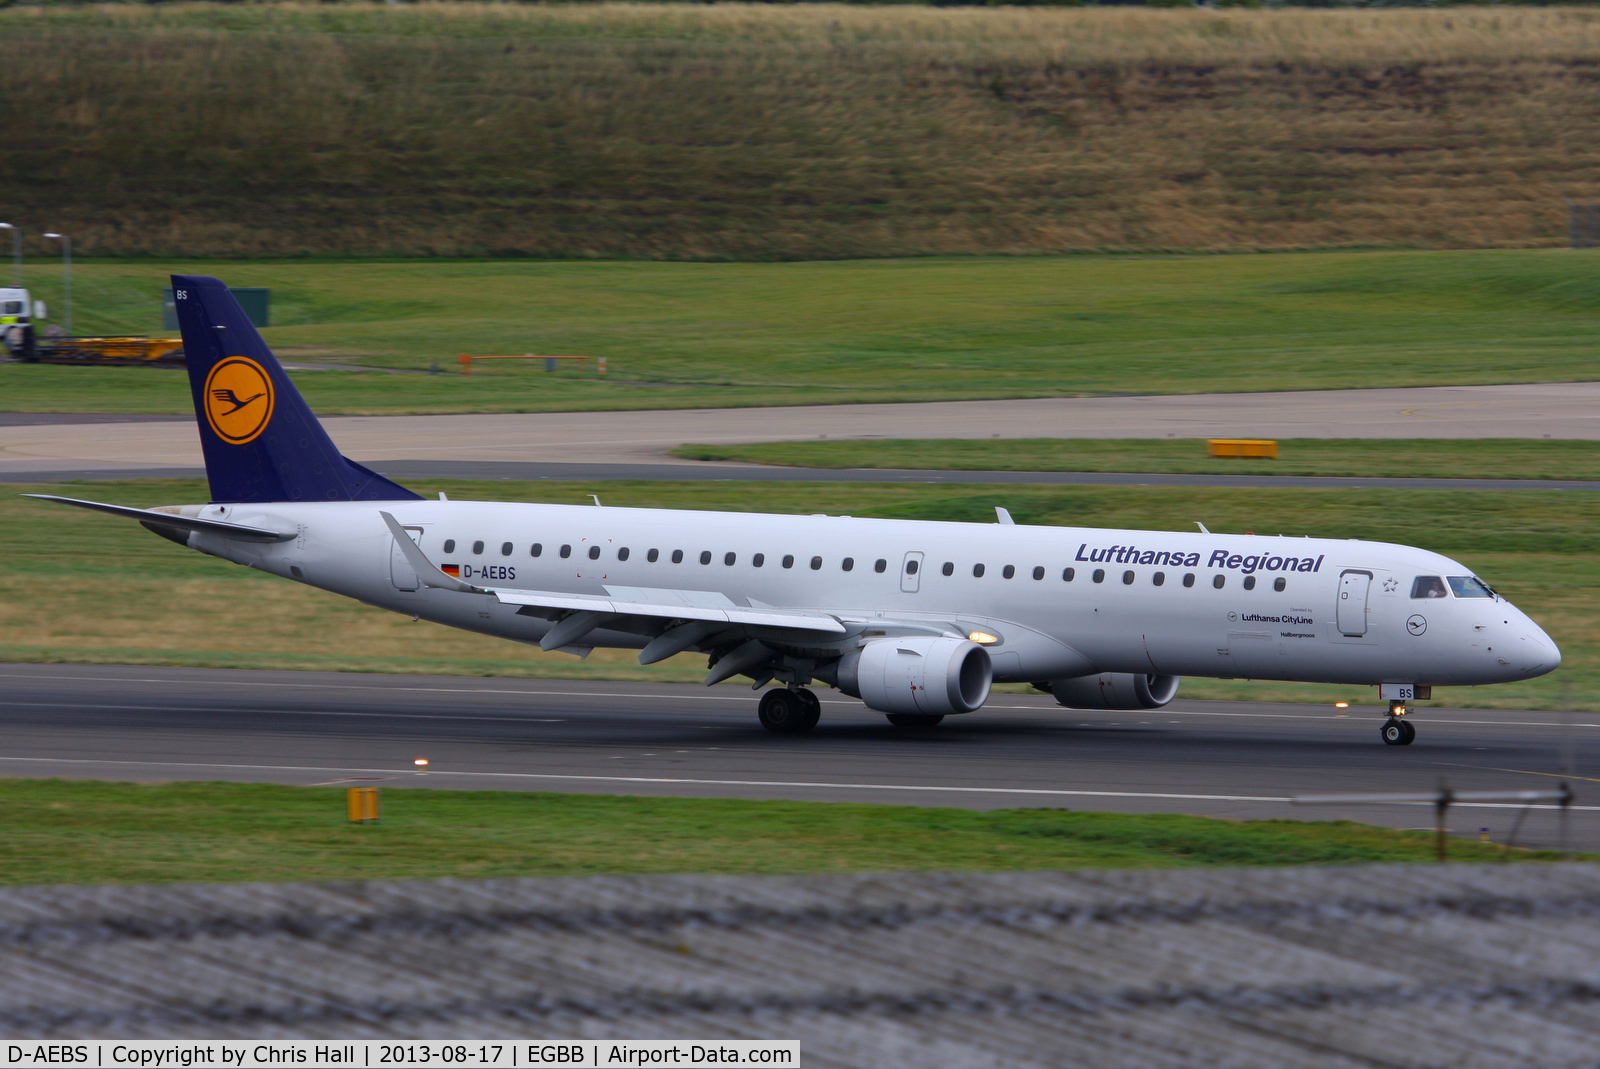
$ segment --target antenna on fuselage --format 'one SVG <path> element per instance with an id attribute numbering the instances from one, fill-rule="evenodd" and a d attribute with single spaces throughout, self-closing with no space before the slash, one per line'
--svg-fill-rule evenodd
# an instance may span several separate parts
<path id="1" fill-rule="evenodd" d="M 1211 533 L 1205 525 L 1199 521 L 1195 521 L 1199 530 L 1203 533 L 1209 534 Z"/>
<path id="2" fill-rule="evenodd" d="M 596 507 L 602 507 L 598 495 L 592 493 L 589 495 L 593 500 Z"/>

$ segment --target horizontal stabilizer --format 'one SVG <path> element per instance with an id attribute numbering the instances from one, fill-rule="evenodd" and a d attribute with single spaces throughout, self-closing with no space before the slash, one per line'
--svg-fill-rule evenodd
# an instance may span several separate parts
<path id="1" fill-rule="evenodd" d="M 137 520 L 146 525 L 180 531 L 197 531 L 220 535 L 241 541 L 258 542 L 280 542 L 292 540 L 298 536 L 298 531 L 285 532 L 222 521 L 187 517 L 165 512 L 49 495 L 25 494 L 25 497 L 65 504 Z"/>

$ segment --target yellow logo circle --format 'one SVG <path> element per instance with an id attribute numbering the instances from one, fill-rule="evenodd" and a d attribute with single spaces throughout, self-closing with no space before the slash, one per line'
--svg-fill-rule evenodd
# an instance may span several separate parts
<path id="1" fill-rule="evenodd" d="M 240 445 L 250 442 L 260 435 L 271 419 L 274 405 L 274 393 L 270 377 L 257 362 L 242 356 L 231 356 L 221 361 L 210 372 L 204 385 L 204 406 L 209 425 L 218 436 L 231 444 Z"/>

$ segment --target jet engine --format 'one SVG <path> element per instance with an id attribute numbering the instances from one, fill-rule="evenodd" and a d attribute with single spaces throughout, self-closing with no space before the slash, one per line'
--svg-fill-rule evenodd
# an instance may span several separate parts
<path id="1" fill-rule="evenodd" d="M 1103 673 L 1050 681 L 1047 686 L 1059 705 L 1070 708 L 1095 709 L 1147 709 L 1165 706 L 1174 698 L 1182 678 L 1175 676 L 1117 673 Z"/>
<path id="2" fill-rule="evenodd" d="M 870 707 L 881 712 L 925 716 L 968 713 L 981 707 L 989 695 L 993 673 L 988 651 L 970 640 L 950 637 L 877 638 L 840 659 L 837 668 L 837 687 L 849 695 L 860 698 Z"/>

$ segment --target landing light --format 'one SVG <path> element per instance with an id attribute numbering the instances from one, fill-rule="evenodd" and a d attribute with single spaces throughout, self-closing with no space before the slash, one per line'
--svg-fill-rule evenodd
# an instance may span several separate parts
<path id="1" fill-rule="evenodd" d="M 1334 707 L 1340 709 L 1346 709 L 1349 707 L 1349 703 L 1340 701 L 1335 703 Z"/>
<path id="2" fill-rule="evenodd" d="M 982 631 L 973 631 L 968 634 L 969 640 L 981 645 L 990 645 L 998 643 L 1000 640 L 998 636 Z"/>
<path id="3" fill-rule="evenodd" d="M 425 769 L 429 764 L 429 760 L 426 758 L 420 758 L 420 757 L 414 760 L 414 765 L 419 769 Z"/>

